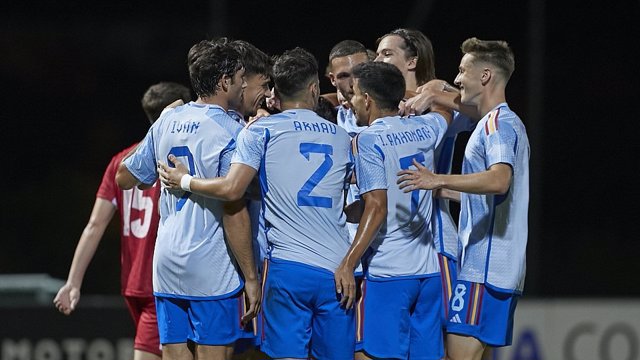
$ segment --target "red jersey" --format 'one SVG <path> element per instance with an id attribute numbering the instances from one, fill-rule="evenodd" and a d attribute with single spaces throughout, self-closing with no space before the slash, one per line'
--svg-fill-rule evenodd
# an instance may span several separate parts
<path id="1" fill-rule="evenodd" d="M 106 170 L 96 196 L 111 202 L 116 206 L 120 214 L 121 256 L 121 293 L 126 296 L 153 296 L 152 283 L 152 262 L 159 220 L 158 200 L 160 193 L 160 187 L 157 182 L 151 189 L 141 190 L 136 187 L 130 190 L 123 190 L 118 187 L 115 180 L 115 176 L 119 165 L 123 159 L 138 144 L 134 144 L 113 157 Z"/>

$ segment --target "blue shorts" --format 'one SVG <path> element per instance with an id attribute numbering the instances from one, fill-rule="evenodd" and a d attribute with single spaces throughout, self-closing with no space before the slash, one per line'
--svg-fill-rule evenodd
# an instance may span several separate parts
<path id="1" fill-rule="evenodd" d="M 327 359 L 337 360 L 344 359 L 353 359 L 355 338 L 355 318 L 353 309 L 346 310 L 340 307 L 336 291 L 333 273 L 326 270 L 296 262 L 273 259 L 268 262 L 263 295 L 263 333 L 261 350 L 273 358 L 307 358 L 311 356 L 318 360 Z"/>
<path id="2" fill-rule="evenodd" d="M 231 297 L 217 300 L 193 300 L 156 296 L 156 304 L 159 334 L 161 344 L 185 343 L 191 341 L 197 344 L 215 346 L 230 345 L 240 338 L 251 336 L 241 325 L 241 318 L 244 313 L 244 309 L 242 292 Z"/>
<path id="3" fill-rule="evenodd" d="M 364 297 L 364 341 L 363 345 L 365 353 L 374 357 L 381 358 L 407 359 L 410 355 L 412 359 L 440 359 L 444 357 L 444 343 L 441 322 L 442 293 L 440 276 L 413 278 L 398 278 L 382 281 L 367 279 Z"/>
<path id="4" fill-rule="evenodd" d="M 443 329 L 446 329 L 446 325 L 448 321 L 449 304 L 452 296 L 452 292 L 457 280 L 457 261 L 439 253 L 438 256 L 439 261 L 442 286 L 442 310 L 441 317 Z"/>
<path id="5" fill-rule="evenodd" d="M 511 345 L 512 341 L 514 313 L 519 295 L 515 294 L 497 291 L 480 283 L 474 283 L 466 281 L 458 280 L 451 299 L 447 332 L 454 334 L 471 336 L 488 345 L 495 347 Z"/>

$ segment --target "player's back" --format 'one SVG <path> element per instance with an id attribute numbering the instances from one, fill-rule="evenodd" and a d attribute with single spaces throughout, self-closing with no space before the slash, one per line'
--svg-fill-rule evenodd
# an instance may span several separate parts
<path id="1" fill-rule="evenodd" d="M 405 194 L 395 183 L 399 171 L 413 166 L 412 162 L 414 158 L 429 169 L 433 169 L 435 148 L 442 138 L 447 126 L 445 121 L 440 115 L 428 114 L 427 115 L 404 118 L 395 116 L 378 119 L 372 123 L 370 127 L 359 134 L 357 138 L 358 157 L 363 159 L 356 162 L 358 184 L 362 192 L 383 188 L 387 190 L 387 218 L 371 246 L 373 251 L 369 266 L 369 277 L 383 277 L 406 276 L 429 274 L 439 271 L 429 226 L 432 208 L 431 191 L 417 190 Z M 361 169 L 357 167 L 367 167 L 373 170 Z M 384 169 L 379 166 L 382 161 Z M 365 156 L 372 156 L 365 160 Z"/>
<path id="2" fill-rule="evenodd" d="M 343 210 L 344 192 L 352 164 L 350 149 L 350 138 L 346 131 L 319 116 L 313 111 L 301 109 L 285 111 L 261 120 L 249 127 L 248 131 L 264 139 L 264 153 L 259 172 L 261 186 L 264 197 L 264 213 L 270 250 L 272 258 L 294 261 L 334 271 L 349 248 L 348 233 L 345 226 L 346 220 Z"/>
<path id="3" fill-rule="evenodd" d="M 160 201 L 160 212 L 161 218 L 156 245 L 154 260 L 154 294 L 164 296 L 211 298 L 226 295 L 236 290 L 242 285 L 225 243 L 222 225 L 222 201 L 186 192 L 162 189 Z M 154 160 L 172 164 L 167 160 L 170 154 L 176 156 L 188 169 L 191 175 L 202 178 L 211 178 L 225 175 L 228 170 L 237 135 L 243 127 L 235 121 L 219 106 L 191 102 L 163 114 L 150 129 Z M 158 177 L 148 167 L 154 164 L 147 164 L 145 177 Z"/>

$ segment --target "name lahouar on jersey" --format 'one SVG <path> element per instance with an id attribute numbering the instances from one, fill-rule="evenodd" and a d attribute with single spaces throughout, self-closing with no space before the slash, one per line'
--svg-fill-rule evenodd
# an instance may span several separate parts
<path id="1" fill-rule="evenodd" d="M 337 130 L 336 125 L 329 123 L 319 123 L 313 122 L 311 123 L 307 122 L 293 121 L 294 130 L 299 131 L 310 131 L 324 133 L 332 134 L 336 134 Z"/>
<path id="2" fill-rule="evenodd" d="M 181 122 L 183 121 L 172 121 L 170 133 L 185 133 L 194 134 L 198 132 L 200 126 L 200 122 L 199 121 L 195 122 L 189 121 Z"/>
<path id="3" fill-rule="evenodd" d="M 406 143 L 413 142 L 424 141 L 433 137 L 430 130 L 424 127 L 413 130 L 404 131 L 386 134 L 386 142 L 384 136 L 378 135 L 378 136 L 383 146 L 392 146 L 401 145 Z"/>

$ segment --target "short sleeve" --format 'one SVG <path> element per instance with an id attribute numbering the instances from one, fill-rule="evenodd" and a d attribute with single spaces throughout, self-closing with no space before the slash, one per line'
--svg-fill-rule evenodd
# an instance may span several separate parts
<path id="1" fill-rule="evenodd" d="M 103 175 L 102 180 L 97 192 L 96 197 L 106 200 L 115 204 L 116 202 L 116 196 L 119 189 L 115 182 L 115 177 L 120 161 L 121 157 L 116 155 L 112 158 L 105 171 Z"/>
<path id="2" fill-rule="evenodd" d="M 238 136 L 236 150 L 233 155 L 231 163 L 241 163 L 249 166 L 253 168 L 257 171 L 259 170 L 261 161 L 264 154 L 265 145 L 268 141 L 269 137 L 269 132 L 266 128 L 258 126 L 254 124 L 241 130 Z"/>
<path id="3" fill-rule="evenodd" d="M 381 148 L 376 142 L 377 135 L 369 132 L 362 132 L 354 138 L 356 150 L 354 155 L 355 161 L 356 181 L 361 194 L 375 190 L 384 189 L 388 189 L 388 183 L 384 163 L 384 153 Z"/>
<path id="4" fill-rule="evenodd" d="M 487 169 L 493 165 L 499 163 L 504 163 L 508 164 L 513 168 L 515 163 L 517 142 L 517 134 L 510 121 L 506 119 L 500 119 L 499 114 L 492 114 L 486 123 L 482 132 L 485 144 L 485 154 L 487 161 Z"/>
<path id="5" fill-rule="evenodd" d="M 157 172 L 153 133 L 153 126 L 136 149 L 134 153 L 123 161 L 124 164 L 134 177 L 144 184 L 153 184 L 156 180 L 158 176 Z"/>

